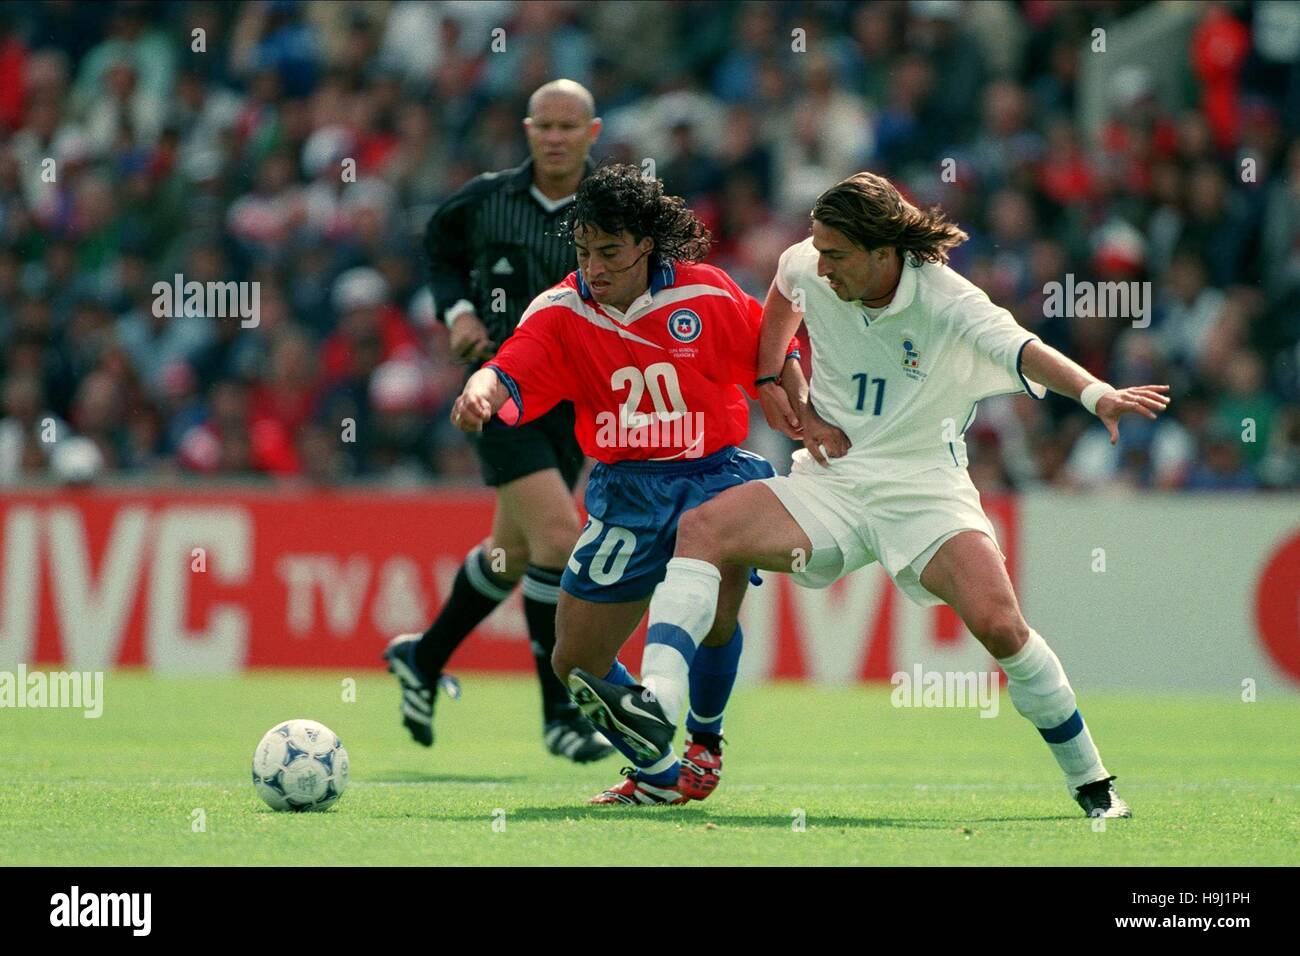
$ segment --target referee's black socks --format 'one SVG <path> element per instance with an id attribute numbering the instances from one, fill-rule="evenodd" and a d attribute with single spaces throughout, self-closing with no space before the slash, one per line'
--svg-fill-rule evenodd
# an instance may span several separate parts
<path id="1" fill-rule="evenodd" d="M 491 568 L 483 548 L 480 544 L 467 557 L 456 576 L 450 597 L 438 616 L 423 635 L 414 652 L 415 662 L 427 681 L 434 683 L 457 647 L 513 590 L 514 583 L 501 577 Z M 552 622 L 552 645 L 554 640 Z"/>
<path id="2" fill-rule="evenodd" d="M 556 640 L 555 618 L 563 569 L 544 568 L 529 563 L 523 579 L 524 609 L 539 681 L 541 688 L 544 718 L 546 722 L 574 717 L 578 712 L 577 707 L 571 700 L 568 691 L 554 674 L 551 662 Z"/>

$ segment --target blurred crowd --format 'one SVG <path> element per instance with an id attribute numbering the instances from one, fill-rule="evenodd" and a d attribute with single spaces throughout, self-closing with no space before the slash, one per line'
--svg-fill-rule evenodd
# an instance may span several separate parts
<path id="1" fill-rule="evenodd" d="M 0 4 L 0 484 L 103 471 L 153 477 L 218 475 L 315 482 L 477 480 L 477 460 L 446 414 L 462 382 L 427 288 L 419 238 L 435 205 L 477 173 L 516 165 L 527 156 L 520 122 L 532 89 L 561 75 L 588 85 L 606 125 L 593 158 L 654 163 L 670 192 L 686 196 L 717 237 L 712 259 L 761 299 L 783 248 L 807 234 L 807 212 L 819 191 L 860 168 L 892 177 L 917 204 L 939 203 L 971 234 L 952 264 L 1032 330 L 1114 385 L 1169 382 L 1176 400 L 1160 423 L 1126 418 L 1119 446 L 1075 403 L 1010 396 L 986 402 L 968 434 L 973 474 L 983 490 L 1046 486 L 1223 489 L 1300 488 L 1300 3 L 1201 4 L 1179 57 L 1183 106 L 1173 108 L 1150 67 L 1131 63 L 1107 73 L 1101 125 L 1083 128 L 1079 80 L 1098 26 L 1115 35 L 1152 7 L 1140 3 L 922 0 L 862 3 L 564 2 L 59 2 Z M 259 282 L 260 314 L 256 328 L 191 307 L 174 317 L 155 317 L 153 284 L 184 280 Z M 1148 315 L 1052 314 L 1044 286 L 1074 279 L 1150 283 Z M 778 459 L 790 447 L 755 415 L 752 445 Z"/>

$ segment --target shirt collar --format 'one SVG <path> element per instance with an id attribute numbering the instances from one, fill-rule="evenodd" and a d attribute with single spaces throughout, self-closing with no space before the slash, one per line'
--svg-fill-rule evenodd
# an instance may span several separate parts
<path id="1" fill-rule="evenodd" d="M 530 156 L 519 166 L 514 168 L 510 173 L 506 189 L 511 192 L 519 192 L 526 191 L 533 181 L 533 161 Z"/>
<path id="2" fill-rule="evenodd" d="M 520 165 L 508 171 L 507 191 L 516 193 L 526 191 L 533 185 L 534 169 L 534 162 L 531 156 Z M 596 166 L 589 156 L 584 165 L 584 178 L 592 173 Z"/>
<path id="3" fill-rule="evenodd" d="M 529 192 L 537 203 L 548 213 L 553 213 L 572 203 L 575 197 L 571 195 L 557 200 L 553 200 L 548 197 L 534 184 L 529 186 Z"/>
<path id="4" fill-rule="evenodd" d="M 898 313 L 909 307 L 915 295 L 917 284 L 917 272 L 921 266 L 908 265 L 905 260 L 894 296 L 884 310 L 874 317 L 867 316 L 869 323 L 874 324 L 890 316 Z M 865 304 L 858 300 L 858 304 L 865 308 Z"/>
<path id="5" fill-rule="evenodd" d="M 652 254 L 649 272 L 650 280 L 649 293 L 652 297 L 664 288 L 671 287 L 675 281 L 675 267 L 671 261 L 660 261 L 658 255 Z M 578 289 L 581 298 L 594 304 L 595 300 L 579 269 L 575 271 Z"/>
<path id="6" fill-rule="evenodd" d="M 664 288 L 672 286 L 675 281 L 675 268 L 671 260 L 660 261 L 659 256 L 653 255 L 650 269 L 650 289 L 651 295 L 656 294 Z"/>

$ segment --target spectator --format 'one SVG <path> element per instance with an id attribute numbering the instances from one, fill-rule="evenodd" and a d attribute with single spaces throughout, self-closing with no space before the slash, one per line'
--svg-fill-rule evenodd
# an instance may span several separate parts
<path id="1" fill-rule="evenodd" d="M 106 472 L 262 476 L 326 483 L 355 479 L 454 480 L 476 471 L 465 439 L 444 420 L 463 373 L 450 359 L 418 253 L 418 231 L 434 205 L 483 169 L 513 165 L 526 153 L 518 115 L 529 86 L 566 73 L 592 85 L 605 126 L 596 158 L 654 163 L 671 191 L 685 195 L 716 235 L 712 258 L 762 298 L 782 250 L 805 235 L 811 200 L 835 180 L 865 167 L 892 177 L 920 204 L 939 202 L 971 236 L 951 261 L 1027 327 L 1109 381 L 1168 380 L 1176 388 L 1170 414 L 1154 427 L 1134 421 L 1117 449 L 1074 402 L 986 401 L 969 435 L 974 475 L 986 490 L 1109 482 L 1156 488 L 1300 487 L 1300 81 L 1293 4 L 1209 4 L 1179 43 L 1190 67 L 1185 90 L 1131 58 L 1105 73 L 1102 91 L 1080 69 L 1091 33 L 1152 4 L 864 3 L 588 4 L 499 1 L 149 4 L 128 2 L 6 4 L 0 20 L 0 481 L 26 480 L 52 467 L 42 423 L 91 443 L 68 453 L 71 468 L 91 454 Z M 1156 295 L 1150 328 L 1094 308 L 1047 315 L 1046 288 L 1065 279 L 1149 283 Z M 180 273 L 185 281 L 259 283 L 260 315 L 253 327 L 191 307 L 156 316 L 154 286 Z M 756 423 L 752 442 L 786 448 Z M 494 28 L 507 28 L 506 49 L 492 53 Z M 193 29 L 202 28 L 206 49 L 192 50 Z M 1081 124 L 1098 109 L 1099 130 Z"/>

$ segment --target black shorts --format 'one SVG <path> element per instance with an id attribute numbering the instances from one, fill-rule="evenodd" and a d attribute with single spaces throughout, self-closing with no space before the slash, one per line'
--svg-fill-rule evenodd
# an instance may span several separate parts
<path id="1" fill-rule="evenodd" d="M 524 425 L 512 427 L 495 422 L 471 437 L 480 460 L 485 485 L 496 487 L 549 468 L 557 468 L 570 491 L 574 488 L 583 468 L 584 455 L 574 435 L 575 416 L 572 404 L 565 401 L 541 417 Z"/>

